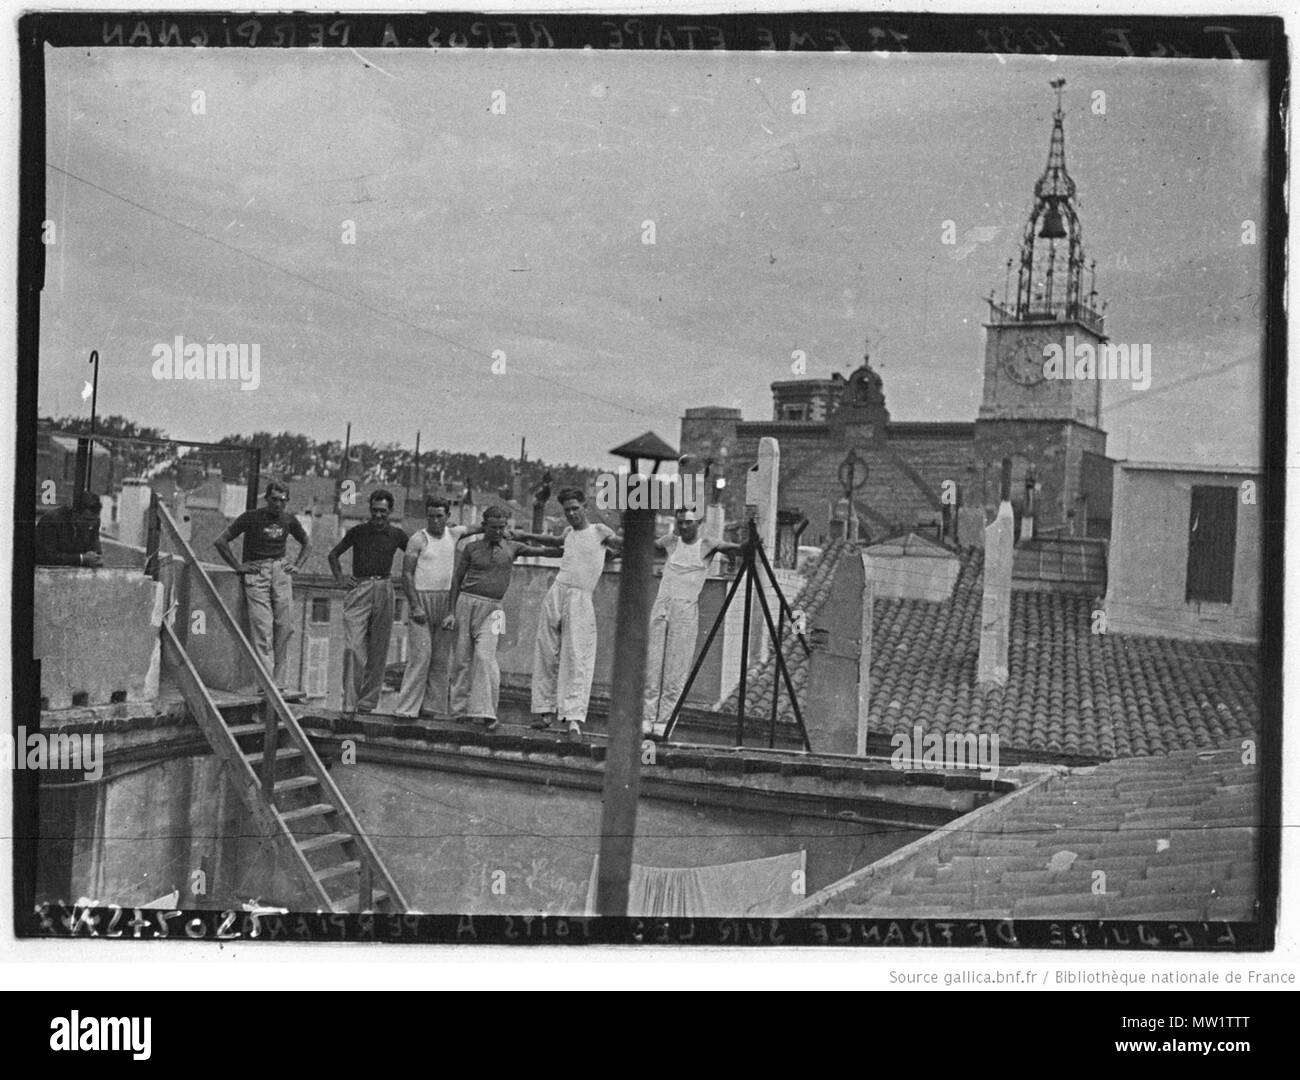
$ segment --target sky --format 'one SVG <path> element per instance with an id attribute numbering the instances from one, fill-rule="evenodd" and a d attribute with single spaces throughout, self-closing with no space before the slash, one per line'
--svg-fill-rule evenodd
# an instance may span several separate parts
<path id="1" fill-rule="evenodd" d="M 1083 236 L 1112 340 L 1152 344 L 1152 386 L 1105 385 L 1102 416 L 1111 457 L 1234 465 L 1259 464 L 1265 244 L 1266 68 L 1253 62 L 925 55 L 682 53 L 52 49 L 47 52 L 47 216 L 55 223 L 42 306 L 39 412 L 83 416 L 90 349 L 101 353 L 99 408 L 195 441 L 269 429 L 366 440 L 470 452 L 516 454 L 525 436 L 531 458 L 601 467 L 610 448 L 651 429 L 676 446 L 683 410 L 704 404 L 740 407 L 748 420 L 771 418 L 771 382 L 792 377 L 792 354 L 804 353 L 810 378 L 851 371 L 868 344 L 894 420 L 974 420 L 982 391 L 984 296 L 1002 289 L 1047 156 L 1056 77 L 1065 77 L 1066 161 L 1078 187 Z M 260 385 L 155 379 L 155 347 L 180 336 L 187 342 L 259 345 Z M 1245 220 L 1256 222 L 1257 244 L 1241 243 Z M 959 242 L 941 242 L 950 220 Z"/>

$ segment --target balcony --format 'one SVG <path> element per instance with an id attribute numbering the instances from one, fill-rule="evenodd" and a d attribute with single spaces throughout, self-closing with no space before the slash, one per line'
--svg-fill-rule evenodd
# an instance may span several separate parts
<path id="1" fill-rule="evenodd" d="M 998 325 L 1033 323 L 1077 322 L 1100 336 L 1104 336 L 1104 316 L 1094 309 L 1081 303 L 1055 302 L 1051 304 L 1042 303 L 1014 306 L 1008 306 L 989 299 L 989 325 Z"/>

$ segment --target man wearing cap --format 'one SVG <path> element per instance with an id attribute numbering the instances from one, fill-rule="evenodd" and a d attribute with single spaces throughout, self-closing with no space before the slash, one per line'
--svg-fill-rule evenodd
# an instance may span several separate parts
<path id="1" fill-rule="evenodd" d="M 676 512 L 676 532 L 657 539 L 654 546 L 667 555 L 657 596 L 651 614 L 645 685 L 642 730 L 644 735 L 662 736 L 681 695 L 693 660 L 699 621 L 698 600 L 712 559 L 716 554 L 738 552 L 742 546 L 732 543 L 706 540 L 699 536 L 699 518 L 694 511 L 682 509 Z"/>
<path id="2" fill-rule="evenodd" d="M 345 644 L 343 674 L 343 711 L 349 715 L 373 712 L 378 704 L 386 670 L 388 649 L 394 617 L 395 596 L 392 578 L 392 565 L 396 552 L 405 549 L 409 537 L 401 530 L 388 522 L 395 500 L 387 490 L 375 490 L 369 498 L 370 519 L 352 527 L 328 554 L 328 562 L 336 582 L 347 588 L 343 609 Z M 340 556 L 352 549 L 351 574 L 345 577 L 341 571 Z"/>
<path id="3" fill-rule="evenodd" d="M 240 576 L 248 611 L 250 644 L 280 690 L 286 689 L 288 648 L 294 633 L 291 575 L 301 568 L 310 553 L 309 539 L 296 517 L 286 511 L 290 489 L 283 483 L 271 481 L 265 490 L 265 506 L 244 512 L 215 540 L 214 546 L 223 560 Z M 299 548 L 296 562 L 286 561 L 287 540 L 292 535 Z M 230 546 L 231 541 L 243 535 L 242 561 L 236 559 Z"/>
<path id="4" fill-rule="evenodd" d="M 71 506 L 60 506 L 43 515 L 36 524 L 36 562 L 40 565 L 97 568 L 102 566 L 101 545 L 99 537 L 101 502 L 99 494 L 88 491 L 77 491 Z"/>

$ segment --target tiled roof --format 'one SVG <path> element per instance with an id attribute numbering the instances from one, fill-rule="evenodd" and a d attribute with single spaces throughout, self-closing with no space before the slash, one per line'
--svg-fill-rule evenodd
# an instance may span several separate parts
<path id="1" fill-rule="evenodd" d="M 943 603 L 896 600 L 878 600 L 874 613 L 870 731 L 889 734 L 911 730 L 914 724 L 947 731 L 998 734 L 1004 747 L 1025 751 L 1107 758 L 1155 755 L 1191 747 L 1212 747 L 1255 734 L 1259 694 L 1256 649 L 1228 643 L 1093 633 L 1093 603 L 1081 596 L 1013 591 L 1007 686 L 982 692 L 976 686 L 983 587 L 983 552 L 966 553 L 952 599 Z"/>
<path id="2" fill-rule="evenodd" d="M 874 604 L 869 731 L 873 741 L 914 730 L 998 735 L 1002 749 L 1043 757 L 1125 758 L 1165 754 L 1180 749 L 1217 746 L 1254 735 L 1258 728 L 1259 674 L 1255 647 L 1210 640 L 1197 641 L 1093 633 L 1093 603 L 1083 597 L 1041 592 L 1013 591 L 1007 687 L 982 690 L 976 687 L 983 583 L 983 552 L 966 551 L 952 597 L 943 603 L 879 598 Z M 841 543 L 830 546 L 795 605 L 814 615 L 831 587 L 838 559 L 851 548 Z M 748 709 L 757 709 L 770 700 L 773 660 L 750 669 Z M 793 640 L 784 651 L 797 691 L 807 682 L 807 658 Z M 723 709 L 734 713 L 737 697 L 733 693 Z M 794 722 L 788 706 L 782 705 L 782 721 Z"/>
<path id="3" fill-rule="evenodd" d="M 1179 751 L 1162 758 L 1116 761 L 1068 772 L 1009 800 L 1001 816 L 974 814 L 969 825 L 917 841 L 912 852 L 897 851 L 899 873 L 861 871 L 830 889 L 824 902 L 808 898 L 814 912 L 880 918 L 961 916 L 987 918 L 1163 919 L 1189 921 L 1250 921 L 1256 917 L 1259 798 L 1258 767 L 1243 765 L 1240 745 L 1216 751 Z"/>
<path id="4" fill-rule="evenodd" d="M 901 536 L 873 544 L 866 549 L 867 554 L 878 557 L 906 557 L 955 558 L 954 553 L 942 545 L 920 536 L 914 532 L 909 532 Z"/>

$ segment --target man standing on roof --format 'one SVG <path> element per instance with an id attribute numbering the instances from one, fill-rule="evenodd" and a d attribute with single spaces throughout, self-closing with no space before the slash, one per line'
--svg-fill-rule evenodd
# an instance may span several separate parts
<path id="1" fill-rule="evenodd" d="M 292 575 L 302 568 L 310 553 L 310 541 L 298 519 L 286 510 L 290 493 L 286 484 L 272 480 L 265 490 L 265 506 L 244 512 L 215 540 L 214 545 L 220 556 L 241 578 L 248 613 L 250 644 L 281 692 L 287 688 L 287 661 L 289 644 L 294 634 L 292 587 Z M 300 546 L 295 563 L 286 560 L 287 540 L 291 536 Z M 230 545 L 233 540 L 243 535 L 243 561 L 236 560 Z"/>
<path id="2" fill-rule="evenodd" d="M 694 654 L 699 622 L 699 599 L 711 559 L 717 554 L 739 552 L 742 545 L 720 541 L 707 541 L 699 535 L 699 518 L 693 510 L 679 509 L 676 513 L 676 532 L 657 539 L 654 546 L 668 555 L 651 615 L 645 686 L 642 732 L 653 737 L 662 736 L 682 693 Z"/>
<path id="3" fill-rule="evenodd" d="M 395 502 L 391 493 L 383 489 L 372 492 L 369 502 L 370 520 L 352 527 L 328 554 L 328 562 L 336 582 L 347 588 L 343 611 L 345 640 L 343 680 L 343 711 L 348 715 L 373 712 L 378 704 L 383 685 L 395 606 L 392 566 L 395 553 L 406 548 L 408 535 L 388 522 Z M 352 550 L 351 575 L 344 577 L 339 558 L 348 548 Z"/>
<path id="4" fill-rule="evenodd" d="M 489 731 L 497 729 L 500 673 L 496 657 L 499 637 L 505 628 L 501 602 L 509 586 L 513 561 L 520 556 L 548 556 L 554 554 L 554 547 L 530 546 L 505 537 L 508 515 L 501 506 L 489 506 L 483 513 L 483 538 L 467 543 L 458 554 L 450 595 L 451 611 L 442 626 L 456 632 L 450 705 L 453 717 L 481 720 Z"/>
<path id="5" fill-rule="evenodd" d="M 586 495 L 578 488 L 563 488 L 557 495 L 569 525 L 561 535 L 515 533 L 516 538 L 553 549 L 563 547 L 560 569 L 546 596 L 538 623 L 532 677 L 532 711 L 539 715 L 532 728 L 548 729 L 557 717 L 567 726 L 569 740 L 581 741 L 593 676 L 597 641 L 597 631 L 592 596 L 602 574 L 607 554 L 619 555 L 622 543 L 610 527 L 587 520 Z"/>
<path id="6" fill-rule="evenodd" d="M 409 718 L 424 716 L 444 718 L 448 715 L 449 664 L 453 635 L 443 622 L 453 613 L 452 582 L 459 540 L 469 534 L 480 532 L 481 528 L 447 524 L 451 506 L 447 499 L 430 496 L 425 500 L 427 525 L 410 536 L 403 559 L 402 582 L 408 601 L 408 629 L 409 655 L 394 715 Z"/>

